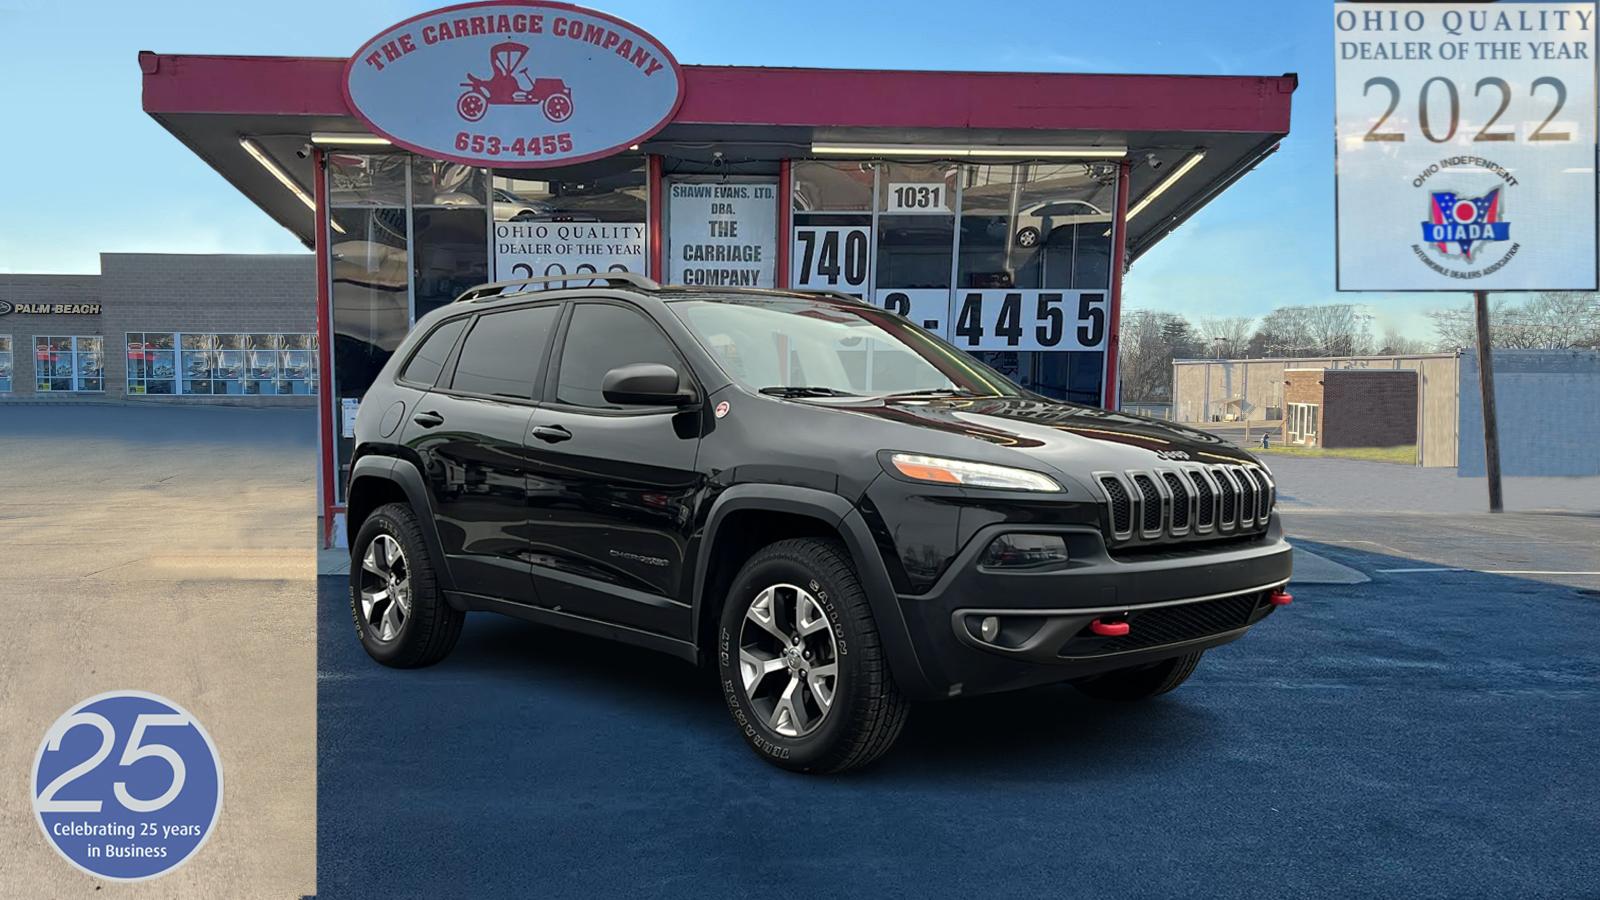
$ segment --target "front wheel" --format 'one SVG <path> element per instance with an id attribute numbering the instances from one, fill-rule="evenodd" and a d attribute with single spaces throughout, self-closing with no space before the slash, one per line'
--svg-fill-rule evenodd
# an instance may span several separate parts
<path id="1" fill-rule="evenodd" d="M 765 760 L 786 769 L 822 775 L 866 766 L 887 751 L 902 730 L 908 710 L 889 669 L 867 599 L 844 548 L 835 541 L 805 538 L 780 541 L 757 552 L 740 571 L 723 606 L 718 639 L 718 675 L 730 712 L 751 748 Z"/>
<path id="2" fill-rule="evenodd" d="M 1193 673 L 1202 655 L 1201 651 L 1147 665 L 1115 670 L 1073 683 L 1079 691 L 1095 699 L 1129 702 L 1147 699 L 1169 692 L 1183 683 Z"/>
<path id="3" fill-rule="evenodd" d="M 544 101 L 544 113 L 551 122 L 561 122 L 570 117 L 573 111 L 573 105 L 569 96 L 562 94 L 553 94 Z"/>
<path id="4" fill-rule="evenodd" d="M 352 546 L 351 573 L 351 610 L 359 640 L 372 658 L 387 666 L 402 668 L 428 666 L 442 659 L 453 649 L 461 630 L 465 614 L 449 606 L 439 589 L 434 562 L 429 556 L 418 519 L 408 504 L 391 503 L 374 510 L 362 525 Z"/>

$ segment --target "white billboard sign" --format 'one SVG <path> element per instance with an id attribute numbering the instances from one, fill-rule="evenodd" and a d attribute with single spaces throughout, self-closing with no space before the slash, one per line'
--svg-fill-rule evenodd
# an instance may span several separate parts
<path id="1" fill-rule="evenodd" d="M 1594 3 L 1336 3 L 1333 10 L 1336 72 L 1337 287 L 1344 291 L 1441 291 L 1594 290 L 1596 286 L 1596 76 Z"/>
<path id="2" fill-rule="evenodd" d="M 777 206 L 778 188 L 776 183 L 725 183 L 672 182 L 668 192 L 669 255 L 667 277 L 668 283 L 703 286 L 772 288 L 775 283 L 777 247 Z"/>
<path id="3" fill-rule="evenodd" d="M 565 275 L 581 276 L 610 272 L 644 273 L 646 266 L 646 224 L 642 222 L 622 223 L 578 222 L 511 221 L 494 223 L 495 280 L 506 280 Z M 577 277 L 556 287 L 581 287 L 591 285 L 592 281 Z"/>

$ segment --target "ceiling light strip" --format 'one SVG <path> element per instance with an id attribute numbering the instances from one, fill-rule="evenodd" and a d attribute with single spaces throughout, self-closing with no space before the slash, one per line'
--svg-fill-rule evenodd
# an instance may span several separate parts
<path id="1" fill-rule="evenodd" d="M 1127 213 L 1126 220 L 1131 220 L 1165 192 L 1203 160 L 1206 155 L 1204 151 L 1197 151 L 1190 156 L 1168 176 L 1153 188 L 1145 193 L 1133 207 Z"/>

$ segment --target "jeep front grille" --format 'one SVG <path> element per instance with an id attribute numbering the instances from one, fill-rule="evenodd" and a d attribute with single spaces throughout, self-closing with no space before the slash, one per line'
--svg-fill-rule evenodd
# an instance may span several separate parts
<path id="1" fill-rule="evenodd" d="M 1275 485 L 1265 470 L 1255 466 L 1182 464 L 1169 468 L 1095 473 L 1095 480 L 1105 495 L 1110 547 L 1144 545 L 1248 535 L 1266 530 L 1275 500 Z"/>

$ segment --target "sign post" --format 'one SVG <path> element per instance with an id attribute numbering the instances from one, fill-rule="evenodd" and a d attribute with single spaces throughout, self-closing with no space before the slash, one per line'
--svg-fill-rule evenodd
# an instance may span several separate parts
<path id="1" fill-rule="evenodd" d="M 1491 291 L 1593 291 L 1597 289 L 1596 74 L 1596 5 L 1592 2 L 1479 3 L 1334 3 L 1336 70 L 1336 284 L 1338 291 L 1472 291 L 1475 299 L 1491 511 L 1502 509 L 1487 295 Z"/>
<path id="2" fill-rule="evenodd" d="M 1474 294 L 1480 389 L 1484 427 L 1485 456 L 1490 512 L 1499 513 L 1503 508 L 1497 416 L 1488 309 L 1488 292 L 1479 291 Z"/>

